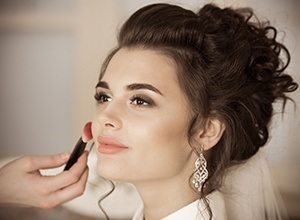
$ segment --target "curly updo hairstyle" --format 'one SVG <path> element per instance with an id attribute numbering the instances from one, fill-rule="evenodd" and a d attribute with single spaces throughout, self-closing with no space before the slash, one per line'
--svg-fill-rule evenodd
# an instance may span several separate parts
<path id="1" fill-rule="evenodd" d="M 235 163 L 241 162 L 249 158 L 257 152 L 259 148 L 265 145 L 269 137 L 268 128 L 273 112 L 273 103 L 279 99 L 283 101 L 283 110 L 288 99 L 285 93 L 295 91 L 298 86 L 288 74 L 284 73 L 290 61 L 290 54 L 284 45 L 276 41 L 277 30 L 267 22 L 261 22 L 253 16 L 252 10 L 248 8 L 237 9 L 227 8 L 222 9 L 212 4 L 207 4 L 197 13 L 182 8 L 178 6 L 166 4 L 153 4 L 140 9 L 131 16 L 121 28 L 118 39 L 118 46 L 107 58 L 103 65 L 100 76 L 102 78 L 109 61 L 120 48 L 130 48 L 151 49 L 169 57 L 176 67 L 179 83 L 187 97 L 195 116 L 188 133 L 190 139 L 196 131 L 195 127 L 210 118 L 217 118 L 225 124 L 226 128 L 220 141 L 211 149 L 209 164 L 209 191 L 202 189 L 200 197 L 204 200 L 206 195 L 212 190 L 219 188 L 225 169 Z M 195 146 L 190 146 L 195 150 Z"/>

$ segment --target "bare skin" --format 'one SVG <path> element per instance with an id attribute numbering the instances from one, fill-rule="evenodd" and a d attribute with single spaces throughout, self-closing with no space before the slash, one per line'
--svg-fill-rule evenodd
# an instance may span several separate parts
<path id="1" fill-rule="evenodd" d="M 87 158 L 88 153 L 86 151 L 73 166 L 70 170 L 62 172 L 54 176 L 42 176 L 39 169 L 46 169 L 58 167 L 66 163 L 69 158 L 70 154 L 68 153 L 46 156 L 25 156 L 15 160 L 7 164 L 0 169 L 0 205 L 19 206 L 29 206 L 49 209 L 61 204 L 81 195 L 84 191 L 88 175 Z"/>

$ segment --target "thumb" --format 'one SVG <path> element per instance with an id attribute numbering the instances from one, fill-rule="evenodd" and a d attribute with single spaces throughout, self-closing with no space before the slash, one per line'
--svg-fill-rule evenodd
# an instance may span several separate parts
<path id="1" fill-rule="evenodd" d="M 21 162 L 24 164 L 22 165 L 26 171 L 33 171 L 41 169 L 45 169 L 58 167 L 66 163 L 70 156 L 70 153 L 60 153 L 62 154 L 58 154 L 46 156 L 27 156 L 20 159 L 20 160 L 25 160 Z"/>

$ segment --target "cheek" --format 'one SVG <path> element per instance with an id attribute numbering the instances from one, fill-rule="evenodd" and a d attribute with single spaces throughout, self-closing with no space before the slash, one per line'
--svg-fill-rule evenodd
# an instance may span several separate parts
<path id="1" fill-rule="evenodd" d="M 185 120 L 179 117 L 169 117 L 165 116 L 165 117 L 158 118 L 158 120 L 152 122 L 151 131 L 150 129 L 147 131 L 149 135 L 158 137 L 157 138 L 157 140 L 160 140 L 164 142 L 170 142 L 179 141 L 181 142 L 177 144 L 179 144 L 187 141 L 187 138 L 188 126 L 186 122 L 188 120 Z"/>
<path id="2" fill-rule="evenodd" d="M 190 157 L 193 153 L 188 144 L 188 140 L 186 134 L 186 128 L 178 126 L 171 126 L 168 123 L 164 124 L 160 122 L 157 126 L 153 123 L 152 129 L 147 128 L 143 129 L 137 129 L 138 137 L 135 139 L 133 153 L 129 158 L 128 164 L 132 163 L 134 170 L 139 177 L 143 179 L 157 179 L 173 177 L 183 172 L 188 169 Z M 190 169 L 188 173 L 189 174 L 193 171 Z"/>
<path id="3" fill-rule="evenodd" d="M 149 158 L 155 159 L 156 158 L 163 160 L 163 158 L 168 158 L 168 160 L 179 160 L 187 154 L 184 153 L 192 151 L 188 144 L 188 140 L 187 135 L 188 127 L 184 120 L 178 120 L 178 118 L 174 118 L 162 117 L 160 120 L 159 116 L 157 120 L 152 120 L 147 123 L 143 122 L 143 126 L 135 127 L 131 127 L 130 131 L 128 135 L 131 139 L 133 145 L 140 154 L 145 154 Z"/>

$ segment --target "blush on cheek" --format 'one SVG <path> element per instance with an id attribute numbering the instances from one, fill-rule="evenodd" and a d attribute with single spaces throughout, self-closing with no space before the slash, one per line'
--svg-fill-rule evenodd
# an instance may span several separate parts
<path id="1" fill-rule="evenodd" d="M 98 126 L 98 124 L 95 119 L 94 119 L 91 126 L 91 130 L 93 138 L 95 145 L 97 143 L 98 129 L 99 131 Z"/>

